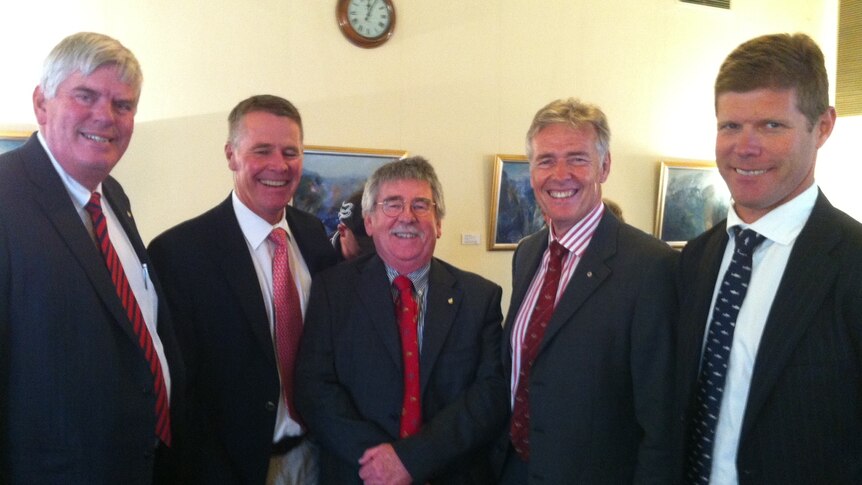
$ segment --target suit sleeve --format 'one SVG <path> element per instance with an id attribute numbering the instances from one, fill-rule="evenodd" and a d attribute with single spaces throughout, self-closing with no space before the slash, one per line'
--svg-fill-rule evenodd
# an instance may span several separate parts
<path id="1" fill-rule="evenodd" d="M 388 434 L 377 425 L 364 419 L 354 406 L 348 390 L 340 383 L 335 367 L 333 338 L 337 312 L 329 295 L 338 294 L 329 289 L 326 278 L 314 278 L 306 314 L 296 373 L 296 402 L 298 410 L 314 438 L 324 447 L 346 463 L 356 466 L 358 471 L 358 460 L 366 449 L 390 441 Z"/>
<path id="2" fill-rule="evenodd" d="M 631 366 L 635 412 L 643 434 L 638 452 L 637 466 L 634 483 L 649 483 L 662 484 L 671 483 L 674 469 L 672 451 L 674 372 L 673 364 L 674 348 L 673 338 L 677 315 L 677 306 L 674 274 L 677 252 L 668 252 L 655 258 L 642 279 L 633 316 L 631 343 Z"/>
<path id="3" fill-rule="evenodd" d="M 502 289 L 494 284 L 492 289 L 482 298 L 478 298 L 466 304 L 479 306 L 480 302 L 484 302 L 481 325 L 481 341 L 478 350 L 481 354 L 474 381 L 459 398 L 440 412 L 429 422 L 425 423 L 417 435 L 393 443 L 394 449 L 416 483 L 423 483 L 434 476 L 435 472 L 446 469 L 461 459 L 489 444 L 499 436 L 508 414 L 507 386 L 502 373 L 500 355 L 501 326 L 502 316 L 500 305 Z"/>

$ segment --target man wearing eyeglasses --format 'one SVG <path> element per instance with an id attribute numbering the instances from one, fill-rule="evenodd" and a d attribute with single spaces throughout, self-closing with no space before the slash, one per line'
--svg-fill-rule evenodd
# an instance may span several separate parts
<path id="1" fill-rule="evenodd" d="M 506 386 L 499 359 L 501 287 L 474 274 L 465 272 L 433 257 L 445 210 L 441 187 L 431 164 L 417 156 L 382 165 L 368 180 L 361 203 L 366 229 L 373 239 L 378 252 L 320 273 L 313 281 L 297 369 L 297 406 L 320 450 L 320 484 L 379 483 L 492 483 L 488 459 L 489 444 L 500 432 L 506 417 Z"/>

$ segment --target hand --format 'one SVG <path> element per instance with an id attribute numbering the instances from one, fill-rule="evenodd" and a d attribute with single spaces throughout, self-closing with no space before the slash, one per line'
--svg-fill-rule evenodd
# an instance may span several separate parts
<path id="1" fill-rule="evenodd" d="M 360 468 L 359 475 L 366 485 L 408 485 L 412 482 L 412 478 L 395 452 L 391 444 L 385 443 L 375 447 L 367 449 L 359 460 Z"/>

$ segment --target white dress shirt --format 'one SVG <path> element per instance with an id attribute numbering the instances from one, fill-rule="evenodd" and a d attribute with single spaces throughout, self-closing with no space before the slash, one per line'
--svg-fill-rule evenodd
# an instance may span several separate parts
<path id="1" fill-rule="evenodd" d="M 107 225 L 108 234 L 121 263 L 132 291 L 139 306 L 161 365 L 168 397 L 170 400 L 171 388 L 171 378 L 163 346 L 157 331 L 158 297 L 149 275 L 148 267 L 142 264 L 135 251 L 128 236 L 120 224 L 107 198 L 101 197 L 101 204 Z M 39 131 L 37 136 L 65 187 L 78 214 L 95 244 L 95 237 L 91 218 L 85 207 L 92 193 L 68 174 L 56 160 Z M 102 183 L 96 187 L 96 192 L 102 194 Z M 131 218 L 130 212 L 127 216 Z"/>
<path id="2" fill-rule="evenodd" d="M 272 260 L 274 249 L 273 244 L 266 239 L 274 228 L 282 228 L 288 233 L 288 253 L 291 270 L 299 295 L 302 315 L 305 315 L 311 284 L 311 276 L 307 266 L 303 259 L 284 216 L 276 225 L 272 225 L 260 217 L 243 204 L 234 191 L 232 195 L 232 206 L 251 256 L 263 297 L 274 347 L 274 310 L 272 276 Z M 290 418 L 284 398 L 283 393 L 279 391 L 279 397 L 273 441 L 275 443 L 287 436 L 298 436 L 303 432 L 300 424 Z"/>
<path id="3" fill-rule="evenodd" d="M 735 248 L 732 226 L 748 227 L 767 238 L 755 251 L 750 283 L 736 322 L 726 379 L 715 436 L 710 483 L 715 485 L 738 484 L 736 460 L 741 430 L 748 398 L 751 380 L 760 341 L 772 304 L 795 242 L 813 209 L 818 193 L 818 187 L 814 184 L 797 197 L 774 209 L 750 225 L 743 222 L 732 208 L 728 212 L 727 229 L 729 240 L 720 268 L 710 309 L 714 307 L 718 289 Z M 710 312 L 707 322 L 706 337 L 712 316 Z"/>

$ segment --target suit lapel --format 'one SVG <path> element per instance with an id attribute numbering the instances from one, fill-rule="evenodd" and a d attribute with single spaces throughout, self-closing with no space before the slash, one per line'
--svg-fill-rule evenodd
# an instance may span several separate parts
<path id="1" fill-rule="evenodd" d="M 587 247 L 557 305 L 550 320 L 538 352 L 539 356 L 563 326 L 573 321 L 573 317 L 583 304 L 611 273 L 611 268 L 606 264 L 607 260 L 616 254 L 619 221 L 605 213 Z"/>
<path id="2" fill-rule="evenodd" d="M 384 264 L 380 258 L 375 255 L 369 259 L 361 270 L 358 282 L 358 288 L 359 296 L 372 328 L 381 340 L 393 364 L 399 370 L 403 369 L 401 351 L 401 345 L 391 288 L 386 272 Z"/>
<path id="3" fill-rule="evenodd" d="M 264 298 L 256 272 L 243 234 L 235 215 L 230 195 L 226 200 L 219 205 L 214 213 L 217 237 L 213 237 L 217 250 L 215 257 L 222 270 L 222 274 L 239 302 L 246 319 L 264 354 L 271 363 L 276 363 L 269 321 L 265 308 Z"/>
<path id="4" fill-rule="evenodd" d="M 680 315 L 680 352 L 685 352 L 681 359 L 686 373 L 684 385 L 691 385 L 696 382 L 700 366 L 701 355 L 706 327 L 711 316 L 711 304 L 715 285 L 723 256 L 728 240 L 726 229 L 726 223 L 722 222 L 712 230 L 711 234 L 705 242 L 702 254 L 693 254 L 689 257 L 684 258 L 683 263 L 690 262 L 698 267 L 685 268 L 685 271 L 693 273 L 692 277 L 687 279 L 686 283 L 693 284 L 692 288 L 679 288 L 679 295 L 691 295 L 692 300 L 691 304 L 683 304 L 682 309 L 687 312 Z"/>
<path id="5" fill-rule="evenodd" d="M 66 189 L 44 150 L 34 135 L 28 143 L 31 153 L 30 162 L 25 165 L 30 179 L 40 191 L 33 196 L 41 206 L 47 217 L 78 262 L 115 321 L 132 340 L 138 341 L 119 299 L 103 259 L 94 241 L 89 234 L 74 206 Z"/>
<path id="6" fill-rule="evenodd" d="M 529 237 L 520 243 L 513 256 L 513 290 L 503 332 L 502 356 L 505 364 L 503 369 L 507 374 L 511 374 L 511 367 L 512 347 L 511 343 L 514 324 L 530 285 L 538 270 L 548 243 L 548 227 Z"/>
<path id="7" fill-rule="evenodd" d="M 830 289 L 839 269 L 839 262 L 831 257 L 832 250 L 840 243 L 841 232 L 831 221 L 832 206 L 821 193 L 807 222 L 794 245 L 768 317 L 757 353 L 742 430 L 742 437 L 752 427 L 769 394 L 785 368 L 799 342 L 813 321 L 816 313 Z"/>
<path id="8" fill-rule="evenodd" d="M 441 264 L 437 260 L 432 259 L 429 277 L 429 282 L 424 324 L 422 348 L 420 358 L 421 391 L 423 395 L 434 366 L 456 317 L 462 301 L 462 291 L 455 287 L 456 280 L 452 274 Z"/>

